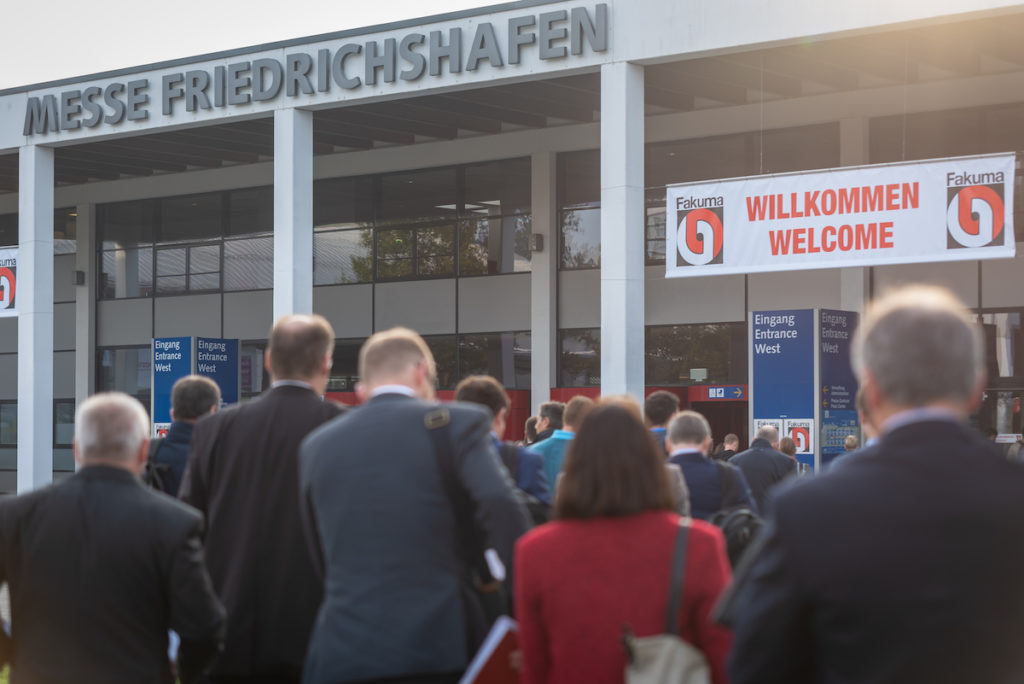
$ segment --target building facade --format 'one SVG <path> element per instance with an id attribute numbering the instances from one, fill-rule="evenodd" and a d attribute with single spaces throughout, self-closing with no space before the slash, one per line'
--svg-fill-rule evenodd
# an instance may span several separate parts
<path id="1" fill-rule="evenodd" d="M 316 311 L 331 320 L 338 337 L 330 391 L 351 392 L 359 344 L 374 331 L 401 324 L 421 331 L 437 356 L 442 390 L 472 371 L 495 374 L 525 407 L 579 391 L 642 394 L 645 387 L 668 387 L 697 402 L 701 385 L 746 385 L 749 311 L 820 307 L 860 311 L 872 294 L 903 281 L 948 285 L 977 312 L 989 338 L 989 385 L 978 425 L 1019 434 L 1024 258 L 665 279 L 665 186 L 680 182 L 1024 149 L 1024 3 L 998 1 L 911 3 L 724 2 L 711 5 L 663 0 L 525 1 L 0 92 L 0 245 L 18 246 L 17 318 L 0 318 L 0 492 L 29 489 L 74 468 L 70 449 L 75 405 L 94 391 L 119 389 L 150 403 L 152 337 L 205 336 L 241 339 L 243 400 L 265 388 L 261 357 L 272 321 L 286 313 Z M 737 401 L 703 405 L 719 430 L 746 431 L 746 404 Z M 1024 231 L 1019 161 L 1014 208 L 1019 242 Z"/>

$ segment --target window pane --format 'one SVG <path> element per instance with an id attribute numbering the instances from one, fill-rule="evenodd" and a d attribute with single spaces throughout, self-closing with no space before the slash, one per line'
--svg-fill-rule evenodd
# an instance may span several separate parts
<path id="1" fill-rule="evenodd" d="M 75 400 L 56 400 L 54 406 L 54 447 L 71 447 L 74 435 Z"/>
<path id="2" fill-rule="evenodd" d="M 175 249 L 161 249 L 157 251 L 157 277 L 167 276 L 184 275 L 187 270 L 187 252 L 185 248 L 179 248 Z"/>
<path id="3" fill-rule="evenodd" d="M 373 233 L 372 229 L 355 229 L 349 230 L 315 232 L 313 240 L 313 270 L 314 285 L 323 285 L 368 282 L 372 281 L 372 247 Z"/>
<path id="4" fill-rule="evenodd" d="M 1024 338 L 1022 338 L 1021 321 L 1022 314 L 1017 312 L 983 314 L 981 318 L 986 344 L 987 377 L 990 381 L 996 378 L 1011 378 L 1024 376 Z"/>
<path id="5" fill-rule="evenodd" d="M 19 238 L 18 235 L 18 214 L 6 214 L 0 216 L 0 247 L 17 246 Z"/>
<path id="6" fill-rule="evenodd" d="M 532 219 L 528 214 L 502 217 L 485 218 L 464 222 L 460 225 L 460 275 L 481 275 L 520 272 L 528 272 L 531 267 L 530 232 Z"/>
<path id="7" fill-rule="evenodd" d="M 190 274 L 219 272 L 220 268 L 220 249 L 219 245 L 206 245 L 189 248 L 189 270 Z"/>
<path id="8" fill-rule="evenodd" d="M 377 222 L 383 221 L 416 219 L 432 219 L 456 216 L 456 167 L 439 168 L 383 175 L 380 179 L 380 198 L 376 211 Z"/>
<path id="9" fill-rule="evenodd" d="M 414 241 L 414 230 L 410 229 L 393 229 L 377 231 L 377 241 L 378 277 L 383 278 L 413 277 L 414 273 L 413 269 Z"/>
<path id="10" fill-rule="evenodd" d="M 378 278 L 383 279 L 412 278 L 414 275 L 413 260 L 411 259 L 383 259 L 378 261 Z"/>
<path id="11" fill-rule="evenodd" d="M 456 364 L 456 335 L 439 335 L 437 336 L 424 336 L 425 341 L 430 349 L 435 359 L 438 377 L 437 388 L 442 389 L 453 389 L 458 380 Z"/>
<path id="12" fill-rule="evenodd" d="M 349 392 L 354 391 L 356 382 L 358 382 L 358 354 L 364 340 L 336 340 L 331 371 L 328 383 L 328 391 L 343 392 Z"/>
<path id="13" fill-rule="evenodd" d="M 108 348 L 98 350 L 98 362 L 96 382 L 98 391 L 121 391 L 139 399 L 148 409 L 150 402 L 152 351 L 149 346 L 139 348 Z"/>
<path id="14" fill-rule="evenodd" d="M 17 442 L 17 402 L 0 402 L 0 445 L 5 446 L 16 446 Z"/>
<path id="15" fill-rule="evenodd" d="M 454 275 L 454 263 L 455 243 L 453 226 L 440 226 L 436 227 L 417 228 L 418 276 L 435 276 Z"/>
<path id="16" fill-rule="evenodd" d="M 156 290 L 157 294 L 179 294 L 187 291 L 187 277 L 183 275 L 179 276 L 174 276 L 158 277 Z"/>
<path id="17" fill-rule="evenodd" d="M 566 269 L 596 268 L 600 266 L 600 208 L 576 209 L 563 212 L 561 218 L 561 268 Z"/>
<path id="18" fill-rule="evenodd" d="M 463 214 L 502 215 L 521 213 L 530 213 L 531 187 L 531 163 L 529 158 L 521 158 L 480 164 L 469 165 L 464 168 L 464 201 Z"/>
<path id="19" fill-rule="evenodd" d="M 349 225 L 355 223 L 370 222 L 374 220 L 373 204 L 374 200 L 374 179 L 370 175 L 361 177 L 325 179 L 314 182 L 313 198 L 314 206 L 314 225 L 318 227 Z"/>
<path id="20" fill-rule="evenodd" d="M 227 192 L 227 224 L 225 228 L 225 234 L 231 236 L 258 233 L 269 233 L 273 231 L 273 190 L 271 186 L 256 188 L 249 188 Z"/>
<path id="21" fill-rule="evenodd" d="M 645 381 L 647 385 L 671 385 L 743 383 L 747 382 L 747 358 L 746 323 L 731 323 L 701 324 L 647 327 L 645 345 L 646 360 Z"/>
<path id="22" fill-rule="evenodd" d="M 76 238 L 77 230 L 77 210 L 73 208 L 57 208 L 54 213 L 54 254 L 68 254 L 75 253 L 77 248 Z M 0 239 L 0 245 L 4 240 Z"/>
<path id="23" fill-rule="evenodd" d="M 160 238 L 162 242 L 211 239 L 220 238 L 222 234 L 222 193 L 207 194 L 164 198 L 160 200 L 161 220 Z"/>
<path id="24" fill-rule="evenodd" d="M 560 387 L 600 386 L 600 328 L 568 330 L 560 331 Z"/>
<path id="25" fill-rule="evenodd" d="M 646 208 L 646 260 L 648 264 L 664 264 L 666 256 L 666 243 L 665 238 L 666 222 L 665 205 L 660 206 Z"/>
<path id="26" fill-rule="evenodd" d="M 193 292 L 198 291 L 220 290 L 220 273 L 204 273 L 202 274 L 191 274 L 188 279 L 188 290 Z"/>
<path id="27" fill-rule="evenodd" d="M 98 234 L 102 249 L 111 249 L 152 244 L 154 240 L 156 220 L 156 200 L 142 200 L 101 205 L 97 207 Z"/>
<path id="28" fill-rule="evenodd" d="M 106 251 L 101 253 L 101 262 L 99 286 L 99 296 L 103 299 L 142 297 L 152 296 L 153 290 L 153 255 L 152 248 Z"/>
<path id="29" fill-rule="evenodd" d="M 463 335 L 459 337 L 460 379 L 475 374 L 491 375 L 509 389 L 530 389 L 530 359 L 531 347 L 529 333 L 506 332 L 485 334 Z"/>
<path id="30" fill-rule="evenodd" d="M 268 237 L 224 241 L 224 290 L 229 291 L 268 289 L 273 287 L 273 237 Z"/>
<path id="31" fill-rule="evenodd" d="M 560 154 L 558 158 L 559 170 L 559 199 L 561 207 L 566 207 L 600 202 L 600 152 L 596 150 Z"/>

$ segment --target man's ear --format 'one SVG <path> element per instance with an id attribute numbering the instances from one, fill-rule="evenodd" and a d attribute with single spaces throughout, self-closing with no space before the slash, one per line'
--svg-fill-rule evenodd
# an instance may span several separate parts
<path id="1" fill-rule="evenodd" d="M 74 458 L 75 462 L 80 466 L 84 465 L 84 458 L 81 452 L 77 439 L 73 439 L 72 445 Z"/>
<path id="2" fill-rule="evenodd" d="M 140 475 L 142 474 L 149 455 L 150 440 L 147 436 L 143 441 L 136 456 L 134 472 Z"/>
<path id="3" fill-rule="evenodd" d="M 360 403 L 365 403 L 368 399 L 369 392 L 365 384 L 361 381 L 356 383 L 354 388 L 357 398 Z"/>
<path id="4" fill-rule="evenodd" d="M 173 422 L 176 420 L 175 413 L 174 409 L 172 407 L 169 412 L 171 421 Z"/>

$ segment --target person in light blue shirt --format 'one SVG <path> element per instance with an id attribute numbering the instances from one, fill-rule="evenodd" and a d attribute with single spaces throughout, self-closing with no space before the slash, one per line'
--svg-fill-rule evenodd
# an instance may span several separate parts
<path id="1" fill-rule="evenodd" d="M 665 390 L 658 390 L 647 396 L 644 402 L 644 416 L 649 428 L 654 435 L 664 455 L 668 455 L 665 443 L 667 425 L 669 421 L 679 410 L 679 396 Z"/>
<path id="2" fill-rule="evenodd" d="M 578 427 L 585 416 L 593 406 L 593 400 L 584 396 L 575 396 L 566 405 L 562 416 L 563 428 L 554 430 L 549 438 L 531 445 L 532 450 L 541 454 L 544 460 L 544 470 L 547 481 L 557 486 L 557 479 L 562 467 L 562 463 L 565 455 Z"/>

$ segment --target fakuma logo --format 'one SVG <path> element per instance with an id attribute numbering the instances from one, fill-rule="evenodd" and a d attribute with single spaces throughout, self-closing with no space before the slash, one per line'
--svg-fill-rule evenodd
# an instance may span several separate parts
<path id="1" fill-rule="evenodd" d="M 1005 244 L 1004 225 L 1005 209 L 1002 178 L 1002 172 L 977 174 L 947 174 L 947 181 L 974 181 L 976 177 L 987 177 L 979 180 L 998 180 L 993 184 L 970 184 L 958 183 L 947 188 L 947 247 L 951 249 L 999 246 Z"/>
<path id="2" fill-rule="evenodd" d="M 677 254 L 676 266 L 699 266 L 723 263 L 724 219 L 724 201 L 723 197 L 687 198 L 679 197 L 677 201 Z"/>
<path id="3" fill-rule="evenodd" d="M 0 310 L 13 309 L 15 305 L 16 275 L 16 267 L 0 267 Z"/>

